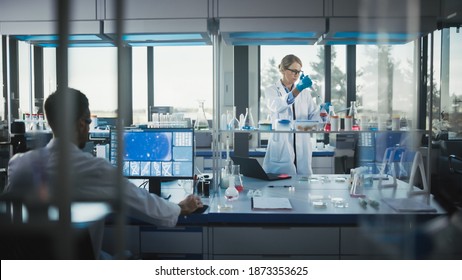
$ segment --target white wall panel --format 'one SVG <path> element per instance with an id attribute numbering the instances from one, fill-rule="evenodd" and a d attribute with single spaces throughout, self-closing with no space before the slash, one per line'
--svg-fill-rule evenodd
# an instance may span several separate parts
<path id="1" fill-rule="evenodd" d="M 125 1 L 124 10 L 124 18 L 129 19 L 155 19 L 178 18 L 207 18 L 209 10 L 208 4 L 209 0 L 134 0 Z M 116 19 L 116 0 L 106 0 L 106 19 Z"/>
<path id="2" fill-rule="evenodd" d="M 124 20 L 124 33 L 173 33 L 192 32 L 207 33 L 207 20 L 203 19 L 155 19 L 151 20 Z M 109 20 L 105 21 L 104 28 L 104 33 L 108 34 L 112 34 L 116 33 L 116 20 Z"/>
<path id="3" fill-rule="evenodd" d="M 58 26 L 57 21 L 40 21 L 36 22 L 25 21 L 21 22 L 0 22 L 0 34 L 5 35 L 42 35 L 57 34 Z M 99 34 L 100 26 L 98 21 L 73 21 L 70 25 L 70 34 Z"/>
<path id="4" fill-rule="evenodd" d="M 5 21 L 50 21 L 57 20 L 56 5 L 56 0 L 0 0 L 0 22 Z M 74 20 L 96 20 L 96 0 L 73 0 L 71 3 L 71 18 Z"/>
<path id="5" fill-rule="evenodd" d="M 289 6 L 287 1 L 275 0 L 217 0 L 218 18 L 237 17 L 237 18 L 244 17 L 320 17 L 324 16 L 324 0 L 291 0 Z"/>
<path id="6" fill-rule="evenodd" d="M 337 17 L 354 17 L 358 16 L 367 17 L 406 17 L 410 15 L 425 16 L 437 16 L 439 13 L 439 1 L 429 0 L 347 0 L 349 1 L 341 0 L 332 0 L 332 16 Z"/>

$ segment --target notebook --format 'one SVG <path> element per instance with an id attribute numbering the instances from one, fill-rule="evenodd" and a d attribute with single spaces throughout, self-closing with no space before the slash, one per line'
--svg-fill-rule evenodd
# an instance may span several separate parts
<path id="1" fill-rule="evenodd" d="M 253 158 L 231 156 L 231 158 L 236 165 L 240 165 L 240 170 L 243 175 L 249 177 L 261 179 L 269 181 L 281 180 L 285 179 L 289 179 L 292 177 L 288 174 L 266 173 L 263 168 L 260 164 L 257 159 Z"/>

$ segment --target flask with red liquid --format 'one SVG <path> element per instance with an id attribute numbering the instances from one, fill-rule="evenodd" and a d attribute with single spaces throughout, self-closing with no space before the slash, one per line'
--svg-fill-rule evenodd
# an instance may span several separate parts
<path id="1" fill-rule="evenodd" d="M 329 113 L 326 124 L 325 125 L 324 129 L 325 131 L 329 131 L 333 130 L 331 129 L 331 125 L 332 117 L 335 116 L 336 116 L 334 109 L 334 107 L 333 106 L 329 106 Z"/>
<path id="2" fill-rule="evenodd" d="M 351 104 L 348 116 L 352 118 L 352 129 L 353 131 L 357 131 L 361 130 L 359 123 L 359 120 L 356 105 L 356 101 L 351 101 Z"/>
<path id="3" fill-rule="evenodd" d="M 242 179 L 240 172 L 240 166 L 238 165 L 232 165 L 232 172 L 231 176 L 235 179 L 233 181 L 234 183 L 234 187 L 239 191 L 237 192 L 242 192 L 244 189 Z"/>

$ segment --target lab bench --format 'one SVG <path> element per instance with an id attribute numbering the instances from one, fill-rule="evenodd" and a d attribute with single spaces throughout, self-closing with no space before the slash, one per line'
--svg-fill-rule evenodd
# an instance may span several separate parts
<path id="1" fill-rule="evenodd" d="M 399 180 L 396 189 L 378 189 L 378 181 L 374 181 L 372 186 L 364 187 L 364 194 L 379 203 L 378 207 L 365 206 L 360 205 L 359 198 L 350 196 L 347 175 L 315 175 L 309 178 L 296 176 L 289 180 L 267 181 L 244 177 L 244 190 L 236 201 L 228 201 L 223 197 L 224 190 L 219 188 L 213 197 L 203 199 L 204 203 L 209 205 L 209 209 L 203 214 L 196 214 L 179 218 L 177 228 L 161 228 L 145 223 L 132 223 L 130 227 L 133 235 L 130 240 L 138 240 L 130 249 L 140 254 L 142 258 L 221 259 L 384 259 L 420 258 L 416 253 L 419 245 L 416 235 L 420 227 L 429 221 L 446 215 L 445 211 L 430 197 L 428 206 L 432 211 L 397 211 L 385 203 L 381 198 L 407 198 L 408 184 Z M 262 197 L 280 197 L 289 199 L 292 209 L 286 210 L 256 210 L 251 207 L 251 198 L 248 194 L 250 190 L 259 191 Z M 185 194 L 183 189 L 167 186 L 163 191 L 172 192 L 171 200 L 175 202 L 180 200 Z M 326 202 L 322 207 L 315 206 L 314 200 Z M 334 205 L 334 199 L 343 201 L 341 207 Z M 455 256 L 441 256 L 441 258 L 452 258 Z M 458 252 L 457 258 L 462 257 L 462 252 Z"/>
<path id="2" fill-rule="evenodd" d="M 312 169 L 314 174 L 331 174 L 335 173 L 334 158 L 335 153 L 334 149 L 325 149 L 319 150 L 315 149 L 312 153 Z M 202 172 L 212 172 L 213 168 L 213 156 L 211 150 L 201 149 L 196 150 L 195 166 Z M 254 157 L 259 161 L 262 166 L 263 162 L 263 159 L 267 150 L 263 148 L 253 149 L 249 150 L 249 157 Z M 222 151 L 221 154 L 221 166 L 223 166 L 226 158 L 226 152 Z M 234 156 L 234 152 L 230 151 L 230 156 Z"/>

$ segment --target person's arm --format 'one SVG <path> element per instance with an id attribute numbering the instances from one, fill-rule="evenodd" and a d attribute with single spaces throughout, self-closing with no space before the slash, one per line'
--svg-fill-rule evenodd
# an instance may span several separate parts
<path id="1" fill-rule="evenodd" d="M 138 216 L 147 216 L 146 219 L 153 224 L 160 226 L 175 226 L 180 215 L 188 215 L 195 211 L 198 208 L 203 207 L 201 199 L 195 195 L 190 195 L 188 196 L 177 204 L 164 199 L 143 189 L 137 187 L 127 180 L 128 184 L 126 185 L 127 191 L 126 190 L 127 195 L 125 200 L 130 210 Z"/>
<path id="2" fill-rule="evenodd" d="M 279 113 L 287 109 L 287 108 L 289 104 L 287 104 L 287 95 L 284 95 L 280 96 L 279 92 L 276 86 L 272 86 L 272 87 L 266 89 L 264 95 L 266 103 L 266 105 L 269 111 L 274 114 Z"/>
<path id="3" fill-rule="evenodd" d="M 303 90 L 312 86 L 312 81 L 307 74 L 305 77 L 302 73 L 302 75 L 299 82 L 294 89 L 290 92 L 289 93 L 287 97 L 287 104 L 290 105 L 295 101 L 295 99 Z"/>
<path id="4" fill-rule="evenodd" d="M 180 215 L 188 215 L 192 213 L 199 208 L 203 208 L 203 204 L 200 198 L 200 197 L 190 194 L 192 195 L 188 195 L 185 199 L 178 203 L 181 209 Z"/>

